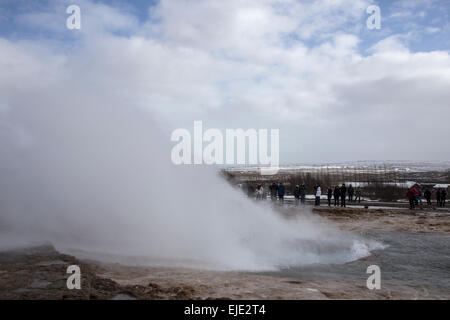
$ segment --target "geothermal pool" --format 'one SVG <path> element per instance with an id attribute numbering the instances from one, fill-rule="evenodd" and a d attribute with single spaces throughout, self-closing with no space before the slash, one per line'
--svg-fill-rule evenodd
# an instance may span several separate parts
<path id="1" fill-rule="evenodd" d="M 450 235 L 446 234 L 407 232 L 372 231 L 365 234 L 367 238 L 379 241 L 388 246 L 383 249 L 373 251 L 371 257 L 343 264 L 319 264 L 286 268 L 276 272 L 266 272 L 265 275 L 294 278 L 303 281 L 317 281 L 334 280 L 355 281 L 364 286 L 369 275 L 366 271 L 369 265 L 378 265 L 381 270 L 381 288 L 384 283 L 403 285 L 427 292 L 432 292 L 446 299 L 450 298 Z"/>

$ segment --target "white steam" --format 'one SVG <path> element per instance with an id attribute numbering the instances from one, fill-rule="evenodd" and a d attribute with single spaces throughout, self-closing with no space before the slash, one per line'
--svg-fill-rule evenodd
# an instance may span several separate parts
<path id="1" fill-rule="evenodd" d="M 46 49 L 32 44 L 23 45 L 0 40 L 0 174 L 0 247 L 4 248 L 46 241 L 53 243 L 60 250 L 79 250 L 99 253 L 96 258 L 103 258 L 110 254 L 123 257 L 130 263 L 135 256 L 150 264 L 171 264 L 219 269 L 263 270 L 292 265 L 314 263 L 340 263 L 368 255 L 370 248 L 365 242 L 319 223 L 304 219 L 296 221 L 283 219 L 269 208 L 254 204 L 220 178 L 214 168 L 205 166 L 174 166 L 170 160 L 171 136 L 162 134 L 149 114 L 135 106 L 140 96 L 133 93 L 131 85 L 121 91 L 121 76 L 128 68 L 95 67 L 115 55 L 106 50 L 102 59 L 91 60 L 91 51 L 65 56 L 54 55 Z M 111 68 L 117 72 L 107 73 Z"/>
<path id="2" fill-rule="evenodd" d="M 355 253 L 355 240 L 339 232 L 308 221 L 286 221 L 267 207 L 259 206 L 249 201 L 220 178 L 212 168 L 204 167 L 174 166 L 170 160 L 170 142 L 168 137 L 161 136 L 146 114 L 131 107 L 116 106 L 111 102 L 53 102 L 28 106 L 17 106 L 0 116 L 1 140 L 0 220 L 4 244 L 12 239 L 9 235 L 14 234 L 14 239 L 34 241 L 50 241 L 58 247 L 149 258 L 147 262 L 157 264 L 172 263 L 222 269 L 269 269 L 281 266 L 311 263 L 345 262 L 368 254 L 368 248 Z"/>

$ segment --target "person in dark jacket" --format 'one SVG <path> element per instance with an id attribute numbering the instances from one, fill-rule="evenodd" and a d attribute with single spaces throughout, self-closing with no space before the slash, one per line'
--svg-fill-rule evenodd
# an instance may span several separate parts
<path id="1" fill-rule="evenodd" d="M 299 204 L 300 194 L 300 187 L 301 186 L 297 185 L 296 186 L 293 193 L 295 198 L 295 205 L 297 206 Z"/>
<path id="2" fill-rule="evenodd" d="M 426 190 L 425 188 L 424 195 L 424 196 L 427 202 L 427 205 L 430 206 L 432 205 L 431 200 L 431 195 L 432 195 L 431 191 L 427 188 Z"/>
<path id="3" fill-rule="evenodd" d="M 305 203 L 306 189 L 306 188 L 305 184 L 302 184 L 300 187 L 300 200 L 302 205 L 306 204 Z"/>
<path id="4" fill-rule="evenodd" d="M 334 189 L 334 206 L 339 206 L 340 192 L 340 188 L 337 184 Z"/>
<path id="5" fill-rule="evenodd" d="M 329 186 L 327 192 L 328 206 L 331 207 L 331 201 L 333 194 L 333 190 L 331 186 Z"/>
<path id="6" fill-rule="evenodd" d="M 361 201 L 361 196 L 362 192 L 360 187 L 358 186 L 357 185 L 355 192 L 355 203 L 357 200 L 359 204 Z"/>
<path id="7" fill-rule="evenodd" d="M 441 204 L 441 193 L 440 189 L 437 189 L 436 193 L 436 197 L 437 205 L 439 208 Z"/>
<path id="8" fill-rule="evenodd" d="M 346 207 L 346 197 L 347 189 L 345 185 L 345 183 L 343 183 L 340 189 L 341 201 L 341 207 Z"/>
<path id="9" fill-rule="evenodd" d="M 277 196 L 278 191 L 278 187 L 274 181 L 269 187 L 270 194 L 272 202 L 273 201 L 275 201 Z"/>
<path id="10" fill-rule="evenodd" d="M 348 198 L 349 202 L 353 202 L 354 190 L 353 186 L 350 184 L 348 188 Z"/>
<path id="11" fill-rule="evenodd" d="M 447 194 L 446 189 L 443 188 L 441 191 L 441 207 L 445 207 L 445 203 Z"/>
<path id="12" fill-rule="evenodd" d="M 280 183 L 278 187 L 278 197 L 281 203 L 285 202 L 284 201 L 285 192 L 285 188 L 283 184 L 284 183 Z"/>

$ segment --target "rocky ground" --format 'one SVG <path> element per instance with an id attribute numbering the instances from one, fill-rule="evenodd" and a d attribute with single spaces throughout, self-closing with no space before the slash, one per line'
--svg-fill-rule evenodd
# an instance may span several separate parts
<path id="1" fill-rule="evenodd" d="M 426 288 L 410 286 L 406 284 L 384 282 L 381 290 L 368 290 L 364 283 L 346 280 L 299 281 L 294 279 L 239 272 L 217 272 L 183 268 L 133 267 L 89 261 L 81 261 L 72 256 L 59 253 L 50 245 L 31 248 L 0 252 L 0 299 L 418 299 L 432 299 L 445 297 L 446 293 L 430 293 Z M 336 224 L 343 229 L 360 231 L 378 229 L 394 231 L 433 232 L 450 233 L 450 215 L 444 212 L 377 209 L 335 208 L 321 207 L 313 209 L 312 214 L 316 214 Z M 66 271 L 69 265 L 80 265 L 82 277 L 81 290 L 67 290 L 66 282 L 69 275 Z M 288 208 L 285 213 L 289 215 L 299 215 L 299 208 Z M 375 257 L 371 256 L 364 259 L 369 261 Z"/>
<path id="2" fill-rule="evenodd" d="M 325 207 L 313 208 L 313 212 L 318 214 L 322 217 L 339 225 L 341 229 L 362 231 L 371 229 L 372 230 L 378 229 L 388 231 L 432 232 L 436 232 L 450 233 L 450 212 L 443 210 L 437 211 L 433 210 L 381 209 L 376 208 L 372 209 L 346 208 Z"/>
<path id="3" fill-rule="evenodd" d="M 194 289 L 185 285 L 160 287 L 159 285 L 148 282 L 144 285 L 126 285 L 98 275 L 98 267 L 94 264 L 84 261 L 80 261 L 72 256 L 59 253 L 50 244 L 31 248 L 10 251 L 0 252 L 0 299 L 129 299 L 189 299 L 193 298 Z M 66 283 L 68 278 L 67 269 L 69 265 L 78 265 L 81 270 L 81 289 L 68 290 Z"/>

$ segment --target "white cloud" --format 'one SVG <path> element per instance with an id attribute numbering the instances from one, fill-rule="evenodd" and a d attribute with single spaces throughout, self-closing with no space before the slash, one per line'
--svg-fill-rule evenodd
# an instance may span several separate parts
<path id="1" fill-rule="evenodd" d="M 402 19 L 404 18 L 413 16 L 413 13 L 410 11 L 395 11 L 388 17 L 391 18 L 395 18 Z"/>
<path id="2" fill-rule="evenodd" d="M 441 28 L 435 27 L 428 27 L 425 29 L 427 33 L 432 34 L 436 33 L 441 31 Z"/>
<path id="3" fill-rule="evenodd" d="M 395 35 L 380 41 L 371 48 L 369 56 L 362 56 L 358 49 L 359 37 L 344 31 L 347 22 L 364 22 L 366 1 L 328 1 L 299 3 L 295 1 L 161 1 L 151 19 L 140 29 L 134 17 L 107 6 L 91 5 L 89 16 L 100 17 L 105 11 L 108 18 L 86 29 L 81 41 L 73 51 L 63 54 L 53 45 L 28 42 L 15 43 L 7 40 L 0 41 L 0 92 L 14 107 L 14 102 L 38 105 L 48 100 L 95 91 L 99 98 L 105 96 L 128 105 L 150 109 L 167 131 L 182 126 L 190 128 L 193 120 L 203 120 L 206 125 L 222 128 L 251 127 L 280 128 L 281 162 L 328 161 L 367 159 L 416 159 L 447 160 L 450 154 L 444 138 L 450 131 L 445 121 L 449 116 L 450 58 L 448 52 L 411 53 L 405 36 Z M 123 28 L 135 35 L 126 38 L 113 35 L 110 31 Z M 115 21 L 114 28 L 107 28 L 108 21 Z M 85 32 L 93 27 L 97 32 Z"/>

